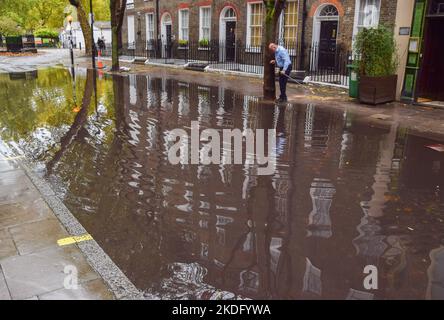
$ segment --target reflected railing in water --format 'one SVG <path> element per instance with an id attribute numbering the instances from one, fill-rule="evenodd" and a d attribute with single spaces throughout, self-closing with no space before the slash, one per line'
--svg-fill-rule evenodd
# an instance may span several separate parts
<path id="1" fill-rule="evenodd" d="M 77 72 L 76 93 L 82 103 L 79 112 L 71 111 L 72 85 L 63 83 L 70 74 L 61 69 L 39 75 L 37 82 L 22 93 L 22 103 L 34 105 L 41 96 L 51 96 L 55 88 L 66 98 L 45 108 L 38 106 L 22 128 L 8 116 L 1 117 L 2 139 L 36 160 L 60 197 L 104 249 L 135 284 L 138 288 L 169 298 L 325 299 L 444 298 L 439 289 L 443 239 L 444 223 L 443 196 L 435 187 L 443 181 L 442 154 L 424 147 L 433 142 L 407 134 L 402 128 L 373 126 L 354 120 L 354 116 L 314 106 L 287 105 L 279 107 L 222 87 L 214 87 L 145 75 L 107 76 L 97 82 L 98 108 L 91 107 L 91 78 L 89 73 Z M 191 121 L 198 121 L 201 129 L 276 129 L 276 172 L 270 176 L 258 176 L 256 164 L 176 165 L 168 163 L 169 133 L 177 128 L 190 132 Z M 379 270 L 378 290 L 367 290 L 364 286 L 364 267 L 371 264 Z M 39 82 L 46 77 L 59 79 L 58 88 Z M 1 107 L 11 114 L 15 100 L 9 97 Z M 0 85 L 8 87 L 9 92 L 19 89 L 0 76 Z M 420 171 L 422 175 L 412 175 L 412 171 Z"/>

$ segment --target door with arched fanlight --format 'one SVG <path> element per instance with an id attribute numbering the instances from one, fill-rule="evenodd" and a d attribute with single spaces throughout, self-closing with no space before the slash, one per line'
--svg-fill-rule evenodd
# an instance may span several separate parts
<path id="1" fill-rule="evenodd" d="M 319 52 L 318 65 L 319 68 L 334 68 L 335 66 L 336 49 L 338 29 L 338 12 L 337 8 L 333 5 L 325 5 L 319 13 L 320 28 L 319 33 L 319 37 L 318 48 Z"/>
<path id="2" fill-rule="evenodd" d="M 171 15 L 168 13 L 164 13 L 166 14 L 162 15 L 161 22 L 161 33 L 162 53 L 162 57 L 165 58 L 171 58 L 172 40 L 172 22 Z"/>
<path id="3" fill-rule="evenodd" d="M 236 52 L 235 48 L 236 40 L 236 27 L 237 21 L 236 12 L 233 7 L 226 7 L 221 11 L 219 24 L 220 32 L 219 37 L 222 50 L 221 54 L 222 60 L 229 61 L 234 61 Z"/>

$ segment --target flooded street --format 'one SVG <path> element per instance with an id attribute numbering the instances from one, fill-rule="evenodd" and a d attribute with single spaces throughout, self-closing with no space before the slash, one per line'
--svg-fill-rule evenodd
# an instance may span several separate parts
<path id="1" fill-rule="evenodd" d="M 102 75 L 95 81 L 93 73 L 78 68 L 74 84 L 67 69 L 54 68 L 25 73 L 0 74 L 0 152 L 23 155 L 32 162 L 36 172 L 49 181 L 58 196 L 138 289 L 166 298 L 205 299 L 249 298 L 256 299 L 444 299 L 444 183 L 444 142 L 413 135 L 398 122 L 366 122 L 350 113 L 312 105 L 296 105 L 276 106 L 228 89 L 144 75 Z M 276 170 L 272 176 L 258 175 L 256 164 L 174 165 L 168 161 L 171 131 L 177 128 L 190 132 L 191 121 L 198 121 L 201 129 L 276 129 Z M 364 270 L 368 265 L 377 266 L 378 274 L 378 290 L 367 290 L 362 286 L 367 275 Z"/>

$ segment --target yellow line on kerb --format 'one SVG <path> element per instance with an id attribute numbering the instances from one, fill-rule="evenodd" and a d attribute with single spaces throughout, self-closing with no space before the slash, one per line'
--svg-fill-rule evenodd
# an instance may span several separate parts
<path id="1" fill-rule="evenodd" d="M 85 241 L 92 240 L 93 240 L 92 236 L 89 234 L 85 234 L 83 235 L 70 237 L 64 238 L 58 240 L 57 243 L 60 246 L 64 246 L 73 244 Z"/>

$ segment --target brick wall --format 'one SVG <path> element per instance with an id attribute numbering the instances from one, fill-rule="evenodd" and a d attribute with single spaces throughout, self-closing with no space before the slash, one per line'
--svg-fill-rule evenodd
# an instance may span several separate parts
<path id="1" fill-rule="evenodd" d="M 173 33 L 178 40 L 179 31 L 178 28 L 179 20 L 178 13 L 181 8 L 187 8 L 189 11 L 189 36 L 191 41 L 199 41 L 199 11 L 201 6 L 211 6 L 211 10 L 212 14 L 211 19 L 211 39 L 215 40 L 219 38 L 219 20 L 222 9 L 227 6 L 233 7 L 235 9 L 237 17 L 236 32 L 236 39 L 245 41 L 246 31 L 246 22 L 247 2 L 243 0 L 233 0 L 229 1 L 213 0 L 194 0 L 184 1 L 177 0 L 173 1 L 160 1 L 160 13 L 161 15 L 167 12 L 171 14 L 173 22 Z"/>
<path id="2" fill-rule="evenodd" d="M 137 42 L 139 39 L 144 42 L 146 41 L 146 15 L 144 14 L 151 12 L 155 12 L 155 0 L 134 0 L 134 8 L 126 10 L 124 19 L 122 27 L 122 39 L 123 43 L 128 43 L 128 28 L 127 15 L 134 15 L 135 27 L 134 26 L 135 33 L 135 38 Z M 140 39 L 138 34 L 139 24 L 140 19 Z"/>
<path id="3" fill-rule="evenodd" d="M 347 49 L 351 49 L 354 26 L 356 4 L 357 0 L 307 0 L 307 7 L 306 38 L 306 44 L 309 45 L 312 43 L 314 17 L 322 6 L 329 4 L 335 5 L 339 13 L 338 35 L 337 39 L 338 43 Z M 381 0 L 380 16 L 379 23 L 387 27 L 392 30 L 394 29 L 396 14 L 397 1 L 391 0 Z"/>
<path id="4" fill-rule="evenodd" d="M 179 40 L 178 19 L 178 11 L 182 8 L 188 8 L 190 13 L 189 18 L 189 35 L 191 41 L 199 41 L 199 6 L 211 6 L 212 10 L 211 33 L 211 38 L 216 41 L 219 37 L 219 19 L 221 11 L 224 7 L 229 6 L 234 8 L 237 16 L 236 33 L 236 40 L 240 40 L 245 44 L 247 31 L 247 3 L 251 0 L 160 0 L 159 15 L 160 21 L 163 14 L 170 13 L 172 20 L 172 28 L 175 39 Z M 356 0 L 307 0 L 307 18 L 305 32 L 305 44 L 310 45 L 312 41 L 313 27 L 313 21 L 319 7 L 327 4 L 331 4 L 335 5 L 339 12 L 338 41 L 344 48 L 350 49 L 352 41 L 355 14 Z M 127 9 L 126 16 L 131 14 L 135 16 L 135 27 L 136 39 L 146 40 L 146 31 L 145 12 L 154 12 L 155 8 L 155 0 L 134 0 L 134 9 Z M 380 23 L 392 29 L 394 28 L 397 2 L 392 0 L 381 0 Z M 122 39 L 125 44 L 128 38 L 127 32 L 127 21 L 125 17 L 122 29 Z M 137 36 L 139 21 L 140 17 L 141 34 L 139 39 L 138 34 Z M 299 20 L 300 26 L 302 21 L 302 11 Z M 302 10 L 302 0 L 300 0 L 300 10 Z M 136 13 L 140 12 L 140 16 Z"/>

